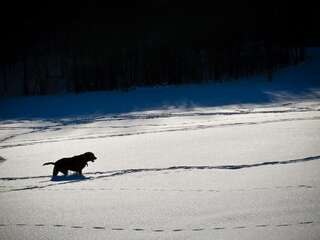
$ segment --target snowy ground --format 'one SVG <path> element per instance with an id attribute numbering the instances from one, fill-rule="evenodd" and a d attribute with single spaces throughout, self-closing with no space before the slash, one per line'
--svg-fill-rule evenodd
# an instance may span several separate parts
<path id="1" fill-rule="evenodd" d="M 280 72 L 271 83 L 262 81 L 254 84 L 249 81 L 229 83 L 220 85 L 167 87 L 152 89 L 140 89 L 127 93 L 95 93 L 78 95 L 5 99 L 1 101 L 0 143 L 0 239 L 258 239 L 320 239 L 320 95 L 318 62 L 314 61 Z M 84 178 L 73 176 L 60 178 L 56 181 L 51 181 L 52 166 L 40 166 L 45 162 L 82 153 L 91 150 L 99 158 L 85 169 Z M 102 101 L 115 100 L 112 107 L 104 107 Z M 146 96 L 146 92 L 150 93 L 148 105 L 143 102 L 141 96 Z M 74 102 L 86 103 L 85 107 L 71 108 L 78 105 Z M 63 110 L 57 106 L 64 102 Z M 68 100 L 61 103 L 61 97 Z"/>

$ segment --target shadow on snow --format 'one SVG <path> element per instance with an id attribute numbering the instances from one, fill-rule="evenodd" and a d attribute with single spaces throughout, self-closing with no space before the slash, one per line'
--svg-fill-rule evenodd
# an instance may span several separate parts
<path id="1" fill-rule="evenodd" d="M 92 177 L 87 177 L 83 175 L 79 175 L 73 174 L 75 175 L 72 175 L 52 176 L 51 181 L 55 182 L 66 181 L 78 181 L 90 179 Z"/>

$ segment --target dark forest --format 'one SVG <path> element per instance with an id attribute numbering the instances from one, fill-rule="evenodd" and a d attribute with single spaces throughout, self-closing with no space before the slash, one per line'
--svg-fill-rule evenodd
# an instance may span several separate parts
<path id="1" fill-rule="evenodd" d="M 38 95 L 101 90 L 127 90 L 139 86 L 148 86 L 189 83 L 202 83 L 210 81 L 220 82 L 263 73 L 271 81 L 273 72 L 292 64 L 297 64 L 305 60 L 305 47 L 319 45 L 319 34 L 317 30 L 319 19 L 316 7 L 309 5 L 287 1 L 282 1 L 275 4 L 270 1 L 227 1 L 204 3 L 200 1 L 190 2 L 182 2 L 162 0 L 154 1 L 120 1 L 76 1 L 44 1 L 40 2 L 28 1 L 11 1 L 2 6 L 1 24 L 2 28 L 0 51 L 0 96 L 21 95 Z"/>

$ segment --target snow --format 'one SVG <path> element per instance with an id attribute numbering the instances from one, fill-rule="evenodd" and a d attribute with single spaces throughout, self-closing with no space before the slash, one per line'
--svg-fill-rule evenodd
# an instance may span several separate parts
<path id="1" fill-rule="evenodd" d="M 221 84 L 191 85 L 151 88 L 141 88 L 127 92 L 101 92 L 55 96 L 5 98 L 0 101 L 0 239 L 209 239 L 320 239 L 320 150 L 320 86 L 319 49 L 310 49 L 311 58 L 305 63 L 280 71 L 270 83 L 259 77 Z M 82 153 L 90 150 L 99 158 L 84 169 L 85 177 L 71 176 L 51 180 L 52 166 L 42 166 L 42 163 Z"/>

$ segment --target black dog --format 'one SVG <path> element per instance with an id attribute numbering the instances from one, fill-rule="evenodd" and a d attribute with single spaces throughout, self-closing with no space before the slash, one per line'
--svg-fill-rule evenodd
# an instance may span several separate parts
<path id="1" fill-rule="evenodd" d="M 79 155 L 67 158 L 63 158 L 55 162 L 48 162 L 43 164 L 43 166 L 52 164 L 54 167 L 53 172 L 53 176 L 57 176 L 58 172 L 60 172 L 64 174 L 64 175 L 68 175 L 68 170 L 74 171 L 78 173 L 80 175 L 82 175 L 82 169 L 86 166 L 88 166 L 87 162 L 90 161 L 94 162 L 95 159 L 97 159 L 93 153 L 91 152 L 86 152 L 86 153 Z"/>

